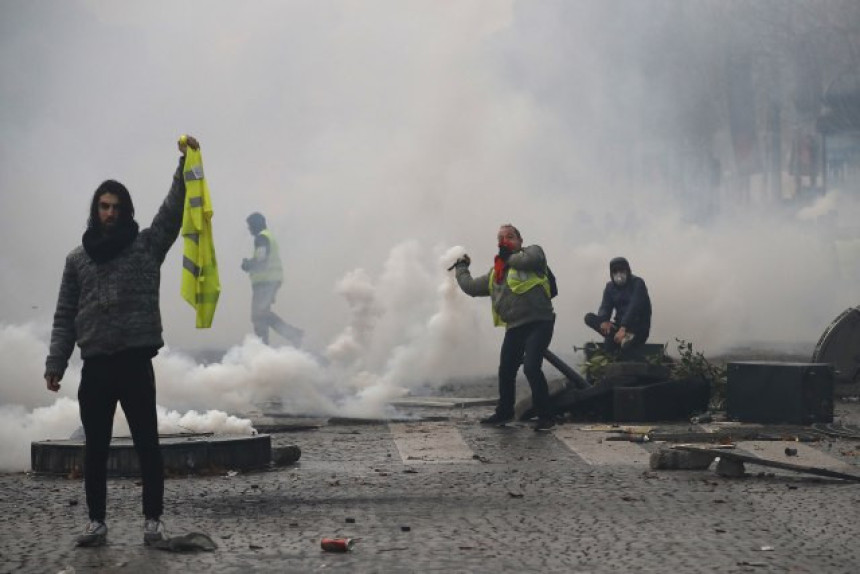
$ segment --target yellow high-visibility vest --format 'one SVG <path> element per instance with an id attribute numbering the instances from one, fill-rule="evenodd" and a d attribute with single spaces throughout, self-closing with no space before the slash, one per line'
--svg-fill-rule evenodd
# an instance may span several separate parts
<path id="1" fill-rule="evenodd" d="M 184 238 L 184 244 L 181 295 L 196 311 L 196 328 L 210 328 L 220 294 L 220 283 L 215 252 L 211 220 L 213 212 L 207 181 L 204 177 L 201 152 L 190 148 L 186 149 L 186 157 L 183 170 L 186 192 L 181 233 Z"/>
<path id="2" fill-rule="evenodd" d="M 250 272 L 250 277 L 252 285 L 254 285 L 265 282 L 277 282 L 279 283 L 283 281 L 283 272 L 279 252 L 279 247 L 277 242 L 272 234 L 268 229 L 264 229 L 259 233 L 269 240 L 269 251 L 264 268 Z"/>
<path id="3" fill-rule="evenodd" d="M 535 287 L 540 286 L 544 289 L 548 297 L 550 297 L 550 289 L 549 280 L 546 274 L 542 276 L 532 271 L 525 271 L 507 268 L 505 281 L 508 287 L 514 294 L 519 295 L 523 294 Z M 503 289 L 503 286 L 495 284 L 493 271 L 491 270 L 489 277 L 489 289 L 491 296 L 491 310 L 495 327 L 506 326 L 497 312 L 493 303 L 492 296 L 495 289 Z"/>

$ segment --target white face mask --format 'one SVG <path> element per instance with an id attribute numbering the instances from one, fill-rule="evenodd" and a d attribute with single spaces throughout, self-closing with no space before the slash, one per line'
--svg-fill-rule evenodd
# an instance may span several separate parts
<path id="1" fill-rule="evenodd" d="M 612 275 L 612 279 L 615 285 L 620 286 L 618 287 L 625 285 L 627 281 L 627 273 L 623 272 L 617 272 Z"/>

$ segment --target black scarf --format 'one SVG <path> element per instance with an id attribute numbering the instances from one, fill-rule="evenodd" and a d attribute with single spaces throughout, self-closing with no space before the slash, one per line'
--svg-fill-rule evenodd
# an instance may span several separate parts
<path id="1" fill-rule="evenodd" d="M 103 233 L 99 227 L 89 227 L 83 235 L 82 240 L 83 247 L 89 256 L 98 264 L 106 263 L 114 258 L 135 240 L 138 234 L 139 228 L 137 222 L 132 220 L 129 224 L 121 225 L 109 234 Z"/>

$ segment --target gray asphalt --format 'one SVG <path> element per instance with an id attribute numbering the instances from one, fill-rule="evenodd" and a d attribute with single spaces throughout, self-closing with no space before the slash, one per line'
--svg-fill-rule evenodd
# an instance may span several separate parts
<path id="1" fill-rule="evenodd" d="M 428 459 L 403 457 L 402 434 L 389 425 L 329 424 L 318 429 L 272 435 L 274 445 L 299 444 L 303 456 L 297 465 L 255 473 L 167 479 L 165 522 L 170 536 L 199 530 L 209 534 L 220 546 L 215 552 L 180 554 L 143 547 L 139 483 L 133 479 L 112 479 L 109 484 L 109 545 L 95 549 L 74 548 L 73 541 L 86 519 L 82 480 L 24 474 L 0 475 L 0 572 L 578 572 L 729 572 L 854 573 L 860 571 L 860 530 L 857 519 L 860 484 L 750 466 L 746 478 L 722 479 L 712 471 L 652 471 L 638 459 L 600 463 L 599 456 L 614 445 L 595 438 L 589 457 L 580 455 L 559 437 L 584 425 L 568 423 L 557 433 L 534 433 L 525 423 L 490 429 L 476 424 L 489 407 L 417 411 L 447 418 L 439 423 L 407 425 L 410 433 L 431 440 Z M 829 439 L 810 445 L 823 455 L 856 468 L 858 439 Z M 350 537 L 357 540 L 352 551 L 341 555 L 320 550 L 321 537 Z M 837 403 L 839 421 L 860 421 L 857 403 Z M 432 462 L 454 444 L 456 462 Z M 432 452 L 432 437 L 442 437 L 442 449 Z M 644 444 L 645 452 L 661 445 Z M 452 436 L 463 444 L 445 443 Z"/>

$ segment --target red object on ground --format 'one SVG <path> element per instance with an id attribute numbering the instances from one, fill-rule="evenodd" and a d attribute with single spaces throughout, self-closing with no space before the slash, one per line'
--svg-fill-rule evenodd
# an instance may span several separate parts
<path id="1" fill-rule="evenodd" d="M 323 538 L 321 541 L 321 549 L 328 552 L 347 552 L 352 549 L 354 542 L 351 538 Z"/>

